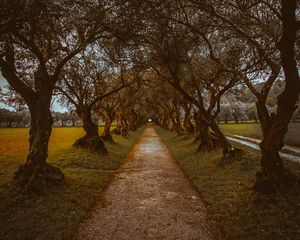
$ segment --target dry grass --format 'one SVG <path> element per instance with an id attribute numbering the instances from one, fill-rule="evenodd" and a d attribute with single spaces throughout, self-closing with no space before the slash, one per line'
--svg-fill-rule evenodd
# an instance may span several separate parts
<path id="1" fill-rule="evenodd" d="M 195 187 L 200 193 L 208 208 L 210 215 L 218 221 L 224 233 L 224 238 L 232 240 L 296 240 L 300 239 L 300 193 L 299 189 L 294 189 L 287 192 L 268 196 L 261 196 L 253 192 L 252 188 L 255 178 L 255 174 L 259 166 L 259 152 L 241 145 L 236 145 L 244 150 L 239 159 L 225 166 L 220 165 L 221 152 L 218 150 L 211 152 L 202 152 L 196 153 L 197 144 L 192 144 L 193 137 L 180 137 L 161 129 L 157 129 L 164 141 L 170 149 L 174 157 L 181 166 Z M 289 162 L 290 168 L 295 172 L 300 174 L 300 169 L 299 165 Z"/>
<path id="2" fill-rule="evenodd" d="M 28 152 L 29 142 L 28 144 L 29 132 L 29 128 L 0 128 L 0 185 L 7 181 L 11 178 L 11 172 L 15 170 L 17 165 L 24 162 L 26 158 Z M 52 133 L 50 140 L 48 153 L 50 161 L 54 157 L 61 152 L 71 147 L 75 140 L 83 136 L 85 131 L 80 127 L 75 127 L 73 128 L 67 127 L 65 128 L 53 128 Z M 103 130 L 103 127 L 99 127 L 99 134 L 102 134 Z"/>
<path id="3" fill-rule="evenodd" d="M 0 151 L 1 155 L 5 155 L 16 156 L 25 158 L 27 153 L 28 148 L 29 128 L 0 128 Z M 84 130 L 80 127 L 67 127 L 63 128 L 53 128 L 52 133 L 50 140 L 49 147 L 49 154 L 52 154 L 69 147 L 74 143 L 75 139 L 82 137 L 84 134 Z M 103 130 L 103 127 L 99 127 L 99 134 L 102 134 Z"/>
<path id="4" fill-rule="evenodd" d="M 0 167 L 0 240 L 5 239 L 30 240 L 34 239 L 45 240 L 72 239 L 76 233 L 79 225 L 89 214 L 95 204 L 101 201 L 101 194 L 122 162 L 141 131 L 142 129 L 130 134 L 128 139 L 120 136 L 113 136 L 117 144 L 107 144 L 109 156 L 100 156 L 85 150 L 72 148 L 71 146 L 75 139 L 81 136 L 83 132 L 80 128 L 55 128 L 51 140 L 50 147 L 49 162 L 61 168 L 64 172 L 66 176 L 64 183 L 59 186 L 50 188 L 42 194 L 27 198 L 16 188 L 11 180 L 14 172 L 16 170 L 19 163 L 24 161 L 27 149 L 27 136 L 28 129 L 2 129 L 0 141 L 10 147 L 9 151 L 1 152 Z M 17 139 L 17 145 L 14 139 Z"/>

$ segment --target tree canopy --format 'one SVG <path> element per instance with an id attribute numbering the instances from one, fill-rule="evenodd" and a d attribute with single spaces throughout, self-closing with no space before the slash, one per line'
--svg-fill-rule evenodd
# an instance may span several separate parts
<path id="1" fill-rule="evenodd" d="M 300 90 L 299 67 L 299 46 L 300 12 L 299 0 L 253 0 L 249 1 L 227 0 L 200 1 L 184 0 L 107 1 L 37 0 L 2 0 L 0 12 L 0 66 L 2 74 L 9 84 L 9 88 L 1 93 L 5 102 L 14 105 L 26 104 L 30 114 L 30 147 L 26 162 L 20 168 L 17 174 L 26 188 L 52 178 L 63 179 L 63 172 L 47 163 L 48 144 L 53 123 L 51 108 L 53 96 L 80 119 L 87 135 L 75 142 L 75 146 L 88 148 L 101 153 L 107 154 L 104 140 L 113 141 L 110 129 L 112 122 L 118 123 L 114 133 L 126 135 L 129 130 L 134 130 L 151 118 L 158 125 L 181 134 L 195 134 L 201 151 L 222 148 L 224 161 L 237 152 L 218 126 L 219 121 L 249 119 L 260 122 L 264 138 L 260 145 L 262 155 L 261 160 L 262 169 L 258 174 L 254 188 L 258 191 L 273 191 L 297 182 L 296 178 L 284 165 L 279 153 L 284 144 L 284 137 L 288 129 L 288 124 L 296 113 Z M 92 118 L 96 115 L 105 123 L 104 136 L 99 137 L 97 122 Z"/>

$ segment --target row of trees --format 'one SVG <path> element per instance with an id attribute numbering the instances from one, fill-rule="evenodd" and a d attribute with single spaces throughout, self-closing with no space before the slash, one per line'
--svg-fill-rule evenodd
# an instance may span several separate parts
<path id="1" fill-rule="evenodd" d="M 16 111 L 11 111 L 7 109 L 0 109 L 0 127 L 28 127 L 30 122 L 30 116 L 28 112 L 22 111 L 14 112 Z"/>
<path id="2" fill-rule="evenodd" d="M 70 1 L 66 0 L 50 1 L 31 1 L 8 0 L 2 1 L 0 15 L 0 65 L 2 74 L 17 96 L 16 99 L 21 99 L 28 107 L 31 119 L 30 126 L 29 151 L 26 162 L 15 175 L 21 179 L 27 190 L 34 185 L 44 184 L 50 178 L 63 179 L 63 173 L 57 168 L 46 163 L 49 139 L 51 135 L 53 120 L 50 109 L 54 93 L 63 96 L 62 101 L 74 106 L 77 113 L 82 122 L 87 135 L 77 141 L 75 145 L 91 148 L 97 152 L 106 153 L 107 151 L 103 142 L 98 133 L 98 128 L 91 119 L 92 108 L 98 104 L 105 98 L 129 86 L 133 89 L 136 80 L 135 75 L 140 71 L 132 66 L 123 66 L 121 57 L 124 53 L 122 45 L 130 43 L 137 32 L 139 25 L 137 19 L 127 7 L 125 1 Z M 123 117 L 119 115 L 119 120 L 123 125 Z M 112 64 L 106 69 L 108 62 Z M 127 114 L 125 110 L 120 114 Z M 100 111 L 100 105 L 96 108 Z"/>
<path id="3" fill-rule="evenodd" d="M 221 107 L 220 105 L 221 110 L 217 118 L 217 121 L 226 123 L 230 121 L 237 123 L 242 122 L 258 122 L 258 119 L 256 107 L 256 98 L 246 86 L 242 87 L 242 86 L 237 89 L 232 89 L 225 93 L 221 101 Z M 277 100 L 276 102 L 277 97 L 281 92 L 284 87 L 284 81 L 280 80 L 276 80 L 270 90 L 270 91 L 266 100 L 266 106 L 269 112 L 276 112 L 277 104 Z M 300 112 L 298 108 L 295 112 L 291 120 L 297 123 L 300 119 Z M 260 88 L 260 82 L 256 86 L 257 90 Z"/>
<path id="4" fill-rule="evenodd" d="M 300 82 L 297 62 L 299 58 L 299 15 L 299 2 L 292 0 L 274 1 L 270 0 L 238 1 L 233 0 L 199 1 L 177 1 L 145 1 L 143 7 L 144 21 L 149 30 L 143 40 L 143 52 L 147 53 L 143 60 L 149 65 L 158 78 L 172 86 L 193 109 L 198 137 L 201 141 L 199 148 L 212 148 L 219 147 L 223 149 L 224 157 L 230 156 L 234 151 L 215 122 L 221 109 L 222 96 L 230 90 L 239 90 L 245 86 L 254 95 L 257 114 L 263 133 L 263 140 L 260 145 L 262 156 L 261 161 L 262 171 L 257 174 L 255 189 L 259 191 L 272 191 L 300 181 L 284 166 L 284 164 L 278 153 L 284 144 L 284 137 L 288 129 L 288 125 L 296 109 L 300 90 Z M 277 109 L 270 109 L 267 104 L 268 97 L 271 89 L 276 81 L 282 81 L 284 86 L 277 98 Z M 169 114 L 177 115 L 178 109 L 177 105 L 180 98 L 174 97 Z M 181 131 L 179 125 L 172 130 Z M 183 109 L 187 109 L 186 114 L 191 110 L 182 105 Z M 161 121 L 164 126 L 163 119 L 157 116 Z"/>
<path id="5" fill-rule="evenodd" d="M 8 127 L 6 128 L 15 127 L 30 127 L 30 115 L 29 111 L 25 109 L 21 111 L 20 110 L 16 111 L 12 111 L 8 109 L 4 108 L 0 109 L 0 127 Z M 54 122 L 53 125 L 57 127 L 64 127 L 68 126 L 70 127 L 81 126 L 81 124 L 80 120 L 77 115 L 71 112 L 51 112 L 52 117 Z"/>
<path id="6" fill-rule="evenodd" d="M 257 116 L 263 131 L 263 140 L 260 145 L 262 154 L 261 162 L 262 171 L 257 174 L 256 191 L 273 191 L 298 181 L 284 165 L 279 155 L 288 126 L 296 109 L 300 90 L 300 84 L 297 62 L 299 58 L 299 18 L 299 3 L 295 0 L 254 0 L 249 1 L 227 0 L 197 1 L 189 0 L 101 1 L 76 1 L 58 0 L 53 2 L 32 0 L 28 1 L 7 0 L 1 7 L 0 40 L 0 65 L 2 74 L 7 80 L 15 93 L 27 104 L 31 116 L 30 147 L 26 163 L 19 172 L 27 187 L 37 179 L 45 179 L 51 168 L 46 162 L 49 139 L 53 122 L 50 110 L 51 101 L 54 94 L 60 98 L 61 103 L 71 110 L 75 110 L 83 125 L 86 135 L 77 141 L 75 145 L 90 148 L 98 152 L 106 153 L 106 148 L 98 133 L 98 128 L 92 120 L 92 112 L 101 115 L 105 120 L 105 139 L 113 141 L 109 129 L 113 120 L 117 121 L 115 132 L 125 134 L 128 130 L 137 128 L 149 115 L 162 126 L 177 132 L 196 133 L 199 143 L 199 150 L 221 148 L 225 159 L 230 157 L 235 151 L 218 126 L 217 122 L 226 109 L 228 102 L 237 101 L 242 102 L 237 93 L 245 91 L 251 92 L 252 100 L 255 104 L 257 115 L 252 111 L 253 116 Z M 277 98 L 276 107 L 269 108 L 270 92 L 276 82 L 284 88 Z M 233 93 L 234 100 L 228 100 Z"/>

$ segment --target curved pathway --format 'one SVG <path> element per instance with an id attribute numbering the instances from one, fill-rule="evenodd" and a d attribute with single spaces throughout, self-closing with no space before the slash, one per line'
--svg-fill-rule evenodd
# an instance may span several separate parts
<path id="1" fill-rule="evenodd" d="M 197 240 L 220 239 L 216 225 L 211 221 L 208 218 L 206 209 L 198 194 L 191 186 L 188 180 L 170 154 L 166 146 L 162 142 L 152 125 L 148 125 L 129 154 L 124 164 L 104 194 L 105 202 L 102 198 L 102 205 L 97 206 L 90 219 L 80 226 L 78 239 L 106 240 L 111 239 L 117 240 L 136 239 L 164 239 Z"/>

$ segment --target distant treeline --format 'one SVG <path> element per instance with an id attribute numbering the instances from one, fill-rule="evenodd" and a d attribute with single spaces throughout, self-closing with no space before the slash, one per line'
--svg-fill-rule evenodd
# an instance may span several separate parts
<path id="1" fill-rule="evenodd" d="M 258 123 L 259 121 L 256 111 L 250 108 L 244 108 L 238 105 L 234 107 L 223 108 L 220 112 L 219 116 L 216 119 L 218 123 L 252 123 L 250 122 Z M 300 110 L 298 109 L 293 116 L 293 117 L 290 122 L 300 122 Z"/>
<path id="2" fill-rule="evenodd" d="M 255 97 L 248 88 L 240 88 L 233 91 L 229 91 L 222 96 L 222 100 L 220 104 L 220 111 L 216 119 L 219 122 L 226 123 L 233 122 L 237 123 L 248 122 L 259 122 L 259 119 L 257 113 L 256 103 L 257 101 Z M 266 107 L 271 115 L 275 113 L 277 109 L 277 97 L 281 92 L 284 87 L 284 82 L 280 81 L 276 81 L 273 85 L 266 100 Z M 300 122 L 300 109 L 298 108 L 293 115 L 292 122 Z M 258 89 L 263 88 L 262 84 L 257 84 L 254 86 Z"/>
<path id="3" fill-rule="evenodd" d="M 12 111 L 4 108 L 0 108 L 0 127 L 4 128 L 15 127 L 30 127 L 30 114 L 28 110 L 16 111 Z M 71 112 L 67 112 L 63 113 L 59 112 L 52 112 L 52 115 L 55 127 L 65 127 L 82 126 L 82 123 L 76 114 L 77 113 Z M 99 117 L 95 116 L 93 118 L 94 122 L 98 122 L 99 121 Z"/>
<path id="4" fill-rule="evenodd" d="M 235 104 L 224 104 L 217 118 L 217 123 L 244 123 L 259 122 L 255 108 L 255 102 L 244 102 L 228 101 Z M 5 108 L 0 108 L 0 128 L 5 128 L 16 127 L 14 128 L 30 127 L 30 114 L 28 110 L 16 111 L 12 111 Z M 54 127 L 78 127 L 82 126 L 82 122 L 75 112 L 65 112 L 64 113 L 58 112 L 52 112 L 52 115 L 54 123 Z M 293 117 L 292 122 L 300 122 L 300 109 L 297 109 Z M 98 116 L 93 114 L 93 122 L 98 123 L 102 119 Z"/>

